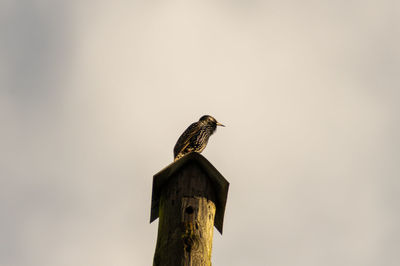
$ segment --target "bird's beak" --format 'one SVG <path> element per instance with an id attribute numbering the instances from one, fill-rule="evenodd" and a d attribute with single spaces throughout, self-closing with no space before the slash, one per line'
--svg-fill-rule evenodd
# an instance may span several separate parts
<path id="1" fill-rule="evenodd" d="M 221 126 L 224 127 L 226 126 L 222 124 L 218 122 L 217 121 L 217 126 Z"/>

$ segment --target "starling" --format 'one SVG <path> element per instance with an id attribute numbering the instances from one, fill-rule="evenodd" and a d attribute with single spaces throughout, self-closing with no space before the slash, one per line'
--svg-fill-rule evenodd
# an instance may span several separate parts
<path id="1" fill-rule="evenodd" d="M 185 155 L 191 152 L 196 152 L 201 153 L 206 146 L 209 138 L 214 132 L 218 126 L 224 126 L 211 116 L 205 115 L 200 118 L 198 122 L 192 123 L 183 133 L 179 138 L 174 148 L 174 161 L 178 160 Z"/>

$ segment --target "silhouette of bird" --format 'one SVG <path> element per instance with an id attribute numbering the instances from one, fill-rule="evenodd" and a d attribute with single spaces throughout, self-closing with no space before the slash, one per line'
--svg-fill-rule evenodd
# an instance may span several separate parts
<path id="1" fill-rule="evenodd" d="M 220 123 L 213 117 L 209 115 L 205 115 L 200 118 L 198 122 L 192 123 L 183 133 L 179 138 L 174 148 L 174 161 L 178 160 L 185 155 L 191 152 L 196 152 L 201 153 L 207 145 L 209 138 L 215 131 L 218 126 L 226 127 Z"/>

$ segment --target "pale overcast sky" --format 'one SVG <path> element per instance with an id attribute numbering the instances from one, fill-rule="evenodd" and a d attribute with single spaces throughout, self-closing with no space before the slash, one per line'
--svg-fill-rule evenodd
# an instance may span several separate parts
<path id="1" fill-rule="evenodd" d="M 0 8 L 0 266 L 131 266 L 152 265 L 158 222 L 149 223 L 152 176 L 171 162 L 173 145 L 185 128 L 204 114 L 212 115 L 228 126 L 217 130 L 203 154 L 231 183 L 226 211 L 223 236 L 214 230 L 213 265 L 324 266 L 398 266 L 400 258 L 400 5 L 398 0 L 302 1 L 241 1 L 113 1 L 1 0 Z"/>

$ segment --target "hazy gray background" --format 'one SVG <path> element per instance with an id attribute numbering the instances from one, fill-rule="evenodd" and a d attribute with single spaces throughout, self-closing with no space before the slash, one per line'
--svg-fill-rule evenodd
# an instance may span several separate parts
<path id="1" fill-rule="evenodd" d="M 211 114 L 228 126 L 217 130 L 204 154 L 231 183 L 222 238 L 215 230 L 213 256 L 213 265 L 334 266 L 397 266 L 400 262 L 400 144 L 399 140 L 400 64 L 400 5 L 398 0 L 328 1 L 123 1 L 28 1 L 1 0 L 0 8 L 0 266 L 113 266 L 152 265 L 158 222 L 149 225 L 152 176 L 172 161 L 172 149 L 181 132 L 203 114 Z"/>

